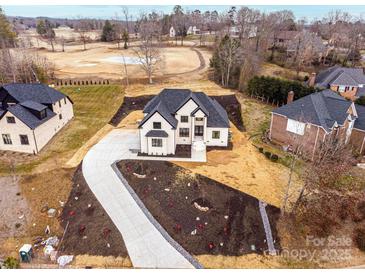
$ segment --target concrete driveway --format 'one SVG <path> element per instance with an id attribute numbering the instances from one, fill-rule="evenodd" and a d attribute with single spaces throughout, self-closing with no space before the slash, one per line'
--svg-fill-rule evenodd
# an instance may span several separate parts
<path id="1" fill-rule="evenodd" d="M 175 242 L 169 241 L 165 231 L 160 232 L 161 228 L 153 224 L 125 186 L 112 168 L 112 165 L 115 161 L 125 159 L 136 159 L 137 155 L 129 150 L 132 149 L 139 149 L 139 139 L 137 130 L 119 129 L 115 129 L 89 150 L 82 163 L 83 174 L 87 183 L 94 194 L 114 223 L 122 235 L 130 257 L 134 267 L 139 268 L 190 268 L 199 267 L 192 257 Z"/>

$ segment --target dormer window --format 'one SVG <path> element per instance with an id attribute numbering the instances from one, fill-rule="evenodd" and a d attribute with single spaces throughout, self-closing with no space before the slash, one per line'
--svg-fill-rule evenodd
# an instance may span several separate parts
<path id="1" fill-rule="evenodd" d="M 46 110 L 45 109 L 41 111 L 40 112 L 40 119 L 44 119 L 46 116 Z"/>

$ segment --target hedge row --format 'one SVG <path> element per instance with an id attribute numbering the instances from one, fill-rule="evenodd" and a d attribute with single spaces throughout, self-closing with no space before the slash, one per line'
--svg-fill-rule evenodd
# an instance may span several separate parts
<path id="1" fill-rule="evenodd" d="M 294 91 L 295 95 L 295 99 L 297 99 L 317 91 L 317 89 L 302 84 L 301 82 L 297 81 L 284 80 L 279 78 L 264 76 L 255 76 L 249 80 L 247 90 L 250 95 L 257 96 L 261 96 L 272 101 L 280 103 L 286 103 L 287 97 L 289 91 Z"/>

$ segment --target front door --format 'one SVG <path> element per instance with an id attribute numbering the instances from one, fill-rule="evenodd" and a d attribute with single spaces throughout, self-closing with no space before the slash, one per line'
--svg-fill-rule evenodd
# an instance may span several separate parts
<path id="1" fill-rule="evenodd" d="M 195 136 L 203 136 L 204 132 L 204 127 L 202 126 L 195 126 Z"/>

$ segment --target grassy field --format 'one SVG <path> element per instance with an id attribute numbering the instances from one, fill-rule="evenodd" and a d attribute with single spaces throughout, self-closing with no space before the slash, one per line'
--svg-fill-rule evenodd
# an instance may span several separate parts
<path id="1" fill-rule="evenodd" d="M 121 86 L 113 85 L 109 86 L 92 86 L 70 87 L 64 87 L 59 90 L 71 97 L 74 104 L 74 112 L 75 116 L 73 120 L 52 139 L 41 152 L 40 154 L 35 156 L 23 155 L 11 155 L 11 159 L 15 159 L 13 163 L 15 172 L 19 174 L 37 173 L 54 169 L 64 165 L 67 161 L 77 150 L 81 146 L 109 121 L 123 101 L 124 93 Z M 1 157 L 5 160 L 0 163 L 0 174 L 5 175 L 10 173 L 12 164 L 8 162 L 9 155 L 6 154 Z"/>

